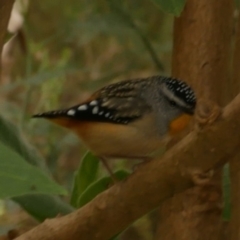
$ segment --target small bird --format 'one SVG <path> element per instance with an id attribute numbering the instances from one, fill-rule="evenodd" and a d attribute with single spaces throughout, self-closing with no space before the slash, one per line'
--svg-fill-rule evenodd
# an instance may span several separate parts
<path id="1" fill-rule="evenodd" d="M 185 128 L 189 122 L 194 112 L 196 104 L 196 98 L 193 90 L 184 82 L 175 78 L 159 76 L 152 76 L 152 77 L 127 80 L 105 86 L 91 95 L 86 101 L 72 107 L 62 110 L 55 110 L 33 115 L 36 118 L 45 118 L 74 132 L 80 137 L 85 145 L 100 159 L 107 169 L 111 176 L 114 176 L 106 160 L 114 158 L 137 159 L 148 159 L 152 154 L 165 145 L 172 136 Z"/>

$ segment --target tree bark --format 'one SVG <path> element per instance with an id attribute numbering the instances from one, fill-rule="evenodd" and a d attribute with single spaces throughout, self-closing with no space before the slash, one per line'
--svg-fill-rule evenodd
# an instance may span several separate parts
<path id="1" fill-rule="evenodd" d="M 0 5 L 0 54 L 1 56 L 2 48 L 4 43 L 4 39 L 7 29 L 7 27 L 11 12 L 13 6 L 14 0 L 1 0 Z M 1 63 L 0 65 L 0 74 L 1 72 Z"/>
<path id="2" fill-rule="evenodd" d="M 228 0 L 188 0 L 184 10 L 180 18 L 175 19 L 174 26 L 174 40 L 172 66 L 172 75 L 178 78 L 183 79 L 192 85 L 197 95 L 198 99 L 201 97 L 212 100 L 224 107 L 229 99 L 229 84 L 230 76 L 231 42 L 233 22 L 233 2 Z M 156 239 L 166 240 L 171 239 L 187 240 L 189 239 L 194 240 L 223 239 L 223 224 L 221 220 L 221 208 L 222 204 L 221 191 L 221 168 L 215 175 L 213 179 L 207 186 L 201 187 L 196 187 L 176 196 L 162 204 L 159 211 L 159 222 L 156 234 Z M 204 156 L 202 161 L 205 161 Z"/>
<path id="3" fill-rule="evenodd" d="M 225 0 L 220 1 L 218 0 L 188 0 L 184 10 L 180 18 L 175 19 L 174 28 L 174 41 L 172 67 L 172 74 L 176 77 L 182 78 L 192 85 L 198 96 L 213 100 L 222 105 L 226 105 L 226 95 L 229 95 L 229 91 L 226 91 L 230 77 L 229 74 L 230 69 L 231 41 L 233 26 L 233 1 Z"/>
<path id="4" fill-rule="evenodd" d="M 15 239 L 20 240 L 56 240 L 76 239 L 93 240 L 104 240 L 108 239 L 130 225 L 134 221 L 143 215 L 156 208 L 164 200 L 171 197 L 175 194 L 193 186 L 192 177 L 218 166 L 222 164 L 239 149 L 240 135 L 235 133 L 240 131 L 240 99 L 240 94 L 223 110 L 222 116 L 214 124 L 205 126 L 199 130 L 192 132 L 170 150 L 166 152 L 161 159 L 155 159 L 139 166 L 139 168 L 127 179 L 114 185 L 106 191 L 100 194 L 94 199 L 82 208 L 66 216 L 48 220 L 26 233 Z M 219 111 L 209 111 L 209 107 L 206 107 L 207 118 L 205 122 L 212 122 L 218 115 Z"/>

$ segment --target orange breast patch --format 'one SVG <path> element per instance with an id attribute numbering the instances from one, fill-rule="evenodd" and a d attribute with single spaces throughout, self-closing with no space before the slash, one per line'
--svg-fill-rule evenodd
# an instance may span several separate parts
<path id="1" fill-rule="evenodd" d="M 173 120 L 170 125 L 170 133 L 171 135 L 176 134 L 182 130 L 187 126 L 190 121 L 192 117 L 191 115 L 186 114 L 182 114 L 181 116 Z"/>

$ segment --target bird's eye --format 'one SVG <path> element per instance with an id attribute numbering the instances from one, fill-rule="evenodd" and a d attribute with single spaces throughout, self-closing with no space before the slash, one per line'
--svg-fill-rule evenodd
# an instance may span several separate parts
<path id="1" fill-rule="evenodd" d="M 177 105 L 175 101 L 169 101 L 170 105 L 174 107 Z"/>

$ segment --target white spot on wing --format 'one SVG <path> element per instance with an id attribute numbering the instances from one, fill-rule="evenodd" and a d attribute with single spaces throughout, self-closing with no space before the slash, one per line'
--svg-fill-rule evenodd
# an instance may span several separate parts
<path id="1" fill-rule="evenodd" d="M 89 105 L 93 106 L 97 105 L 97 101 L 96 100 L 92 100 L 94 101 L 91 101 Z"/>
<path id="2" fill-rule="evenodd" d="M 72 116 L 76 115 L 75 114 L 75 110 L 71 109 L 69 111 L 68 109 L 67 115 Z"/>
<path id="3" fill-rule="evenodd" d="M 105 114 L 105 117 L 109 117 L 110 113 L 109 112 Z"/>
<path id="4" fill-rule="evenodd" d="M 95 106 L 92 111 L 92 114 L 97 114 L 98 112 L 98 108 L 99 107 Z"/>
<path id="5" fill-rule="evenodd" d="M 87 105 L 82 105 L 78 107 L 78 110 L 82 111 L 87 110 Z"/>

